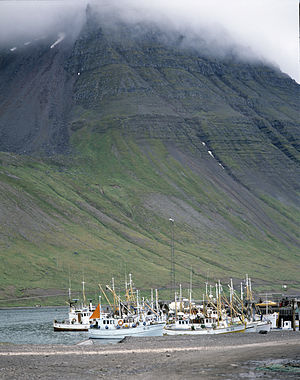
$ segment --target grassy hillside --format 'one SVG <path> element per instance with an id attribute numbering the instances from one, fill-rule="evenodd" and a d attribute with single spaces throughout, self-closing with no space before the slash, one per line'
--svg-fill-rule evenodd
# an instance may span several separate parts
<path id="1" fill-rule="evenodd" d="M 193 151 L 188 154 L 176 148 L 176 157 L 173 149 L 159 141 L 149 139 L 147 146 L 138 144 L 132 139 L 124 140 L 120 131 L 114 130 L 99 134 L 90 132 L 84 128 L 74 134 L 72 144 L 81 153 L 52 159 L 40 159 L 1 153 L 1 269 L 1 299 L 25 296 L 63 293 L 68 286 L 70 271 L 73 290 L 79 290 L 83 275 L 89 292 L 93 297 L 97 290 L 97 282 L 108 283 L 113 275 L 120 287 L 123 283 L 125 273 L 133 273 L 136 285 L 142 288 L 158 287 L 167 288 L 170 284 L 170 243 L 171 235 L 170 216 L 175 219 L 176 281 L 187 286 L 192 265 L 195 291 L 201 295 L 207 275 L 213 283 L 216 279 L 241 278 L 248 272 L 256 284 L 275 289 L 284 283 L 293 288 L 300 288 L 297 276 L 299 269 L 299 230 L 297 226 L 300 211 L 269 196 L 254 197 L 244 187 L 224 186 L 224 183 L 234 182 L 217 163 L 212 169 L 215 178 L 203 174 L 209 170 L 205 162 L 192 166 Z"/>

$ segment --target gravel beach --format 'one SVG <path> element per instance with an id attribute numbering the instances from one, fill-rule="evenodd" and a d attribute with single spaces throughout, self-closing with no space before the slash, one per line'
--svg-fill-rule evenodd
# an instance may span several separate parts
<path id="1" fill-rule="evenodd" d="M 14 345 L 6 343 L 0 343 L 0 379 L 99 379 L 103 378 L 112 379 L 219 379 L 300 379 L 300 333 L 291 331 L 271 332 L 265 335 L 256 333 L 242 333 L 214 336 L 193 337 L 187 336 L 172 336 L 141 338 L 126 338 L 121 343 L 104 345 L 88 340 L 74 346 L 60 345 Z"/>

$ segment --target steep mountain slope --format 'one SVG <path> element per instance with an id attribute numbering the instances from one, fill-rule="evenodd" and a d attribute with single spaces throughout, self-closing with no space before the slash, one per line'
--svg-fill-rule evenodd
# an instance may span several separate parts
<path id="1" fill-rule="evenodd" d="M 0 165 L 2 298 L 12 298 L 42 292 L 55 292 L 66 287 L 70 270 L 74 283 L 80 283 L 83 273 L 89 284 L 95 285 L 97 280 L 108 281 L 113 274 L 121 284 L 125 271 L 134 273 L 137 285 L 147 287 L 169 287 L 171 216 L 175 219 L 176 280 L 187 284 L 191 265 L 194 273 L 195 292 L 199 294 L 207 275 L 210 279 L 234 277 L 239 280 L 247 271 L 258 285 L 276 289 L 284 283 L 299 289 L 297 275 L 299 268 L 299 86 L 287 76 L 261 63 L 245 63 L 231 57 L 220 59 L 209 57 L 202 43 L 203 51 L 188 49 L 182 36 L 170 36 L 150 27 L 98 24 L 91 15 L 76 42 L 66 39 L 50 50 L 54 37 L 0 56 L 0 147 L 2 151 Z"/>

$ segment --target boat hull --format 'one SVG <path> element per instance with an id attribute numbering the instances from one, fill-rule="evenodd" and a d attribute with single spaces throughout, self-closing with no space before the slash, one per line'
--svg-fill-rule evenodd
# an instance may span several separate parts
<path id="1" fill-rule="evenodd" d="M 132 327 L 127 328 L 123 327 L 119 329 L 113 328 L 109 329 L 105 329 L 89 328 L 89 339 L 122 339 L 129 336 L 135 337 L 154 336 L 163 336 L 163 330 L 164 324 L 154 324 L 156 325 L 151 325 Z"/>
<path id="2" fill-rule="evenodd" d="M 253 322 L 247 323 L 245 332 L 259 332 L 257 333 L 264 332 L 270 332 L 271 330 L 271 323 L 266 321 L 259 321 L 257 322 Z"/>
<path id="3" fill-rule="evenodd" d="M 73 323 L 75 324 L 69 323 L 53 323 L 54 332 L 55 331 L 88 331 L 89 327 L 89 324 L 85 324 Z"/>
<path id="4" fill-rule="evenodd" d="M 239 326 L 231 326 L 212 329 L 214 328 L 197 328 L 193 329 L 189 328 L 185 329 L 181 328 L 182 329 L 178 329 L 170 327 L 165 327 L 164 332 L 164 334 L 169 335 L 210 335 L 223 334 L 240 332 L 244 332 L 245 331 L 245 327 L 246 326 L 243 325 Z"/>

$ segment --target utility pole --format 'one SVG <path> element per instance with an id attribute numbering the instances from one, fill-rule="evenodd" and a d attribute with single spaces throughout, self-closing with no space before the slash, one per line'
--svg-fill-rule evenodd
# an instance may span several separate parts
<path id="1" fill-rule="evenodd" d="M 169 220 L 171 224 L 171 270 L 170 275 L 171 279 L 171 301 L 175 290 L 175 265 L 174 246 L 174 220 L 173 218 L 169 218 Z"/>

